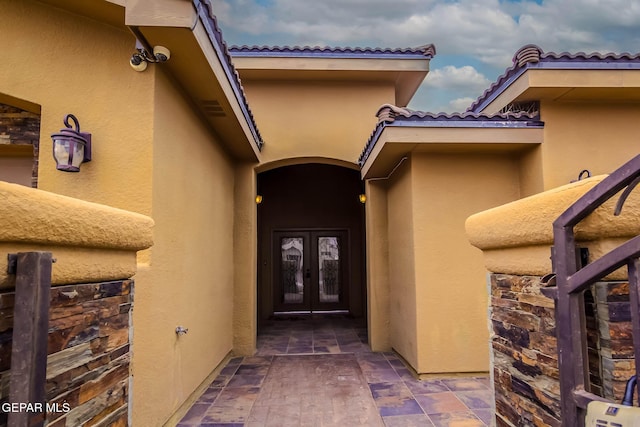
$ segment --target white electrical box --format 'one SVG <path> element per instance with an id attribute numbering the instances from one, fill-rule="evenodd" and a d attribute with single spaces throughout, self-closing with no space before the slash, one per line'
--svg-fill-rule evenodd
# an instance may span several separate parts
<path id="1" fill-rule="evenodd" d="M 591 401 L 587 407 L 587 414 L 585 424 L 586 427 L 640 427 L 640 407 L 625 406 L 617 404 L 597 401 Z"/>

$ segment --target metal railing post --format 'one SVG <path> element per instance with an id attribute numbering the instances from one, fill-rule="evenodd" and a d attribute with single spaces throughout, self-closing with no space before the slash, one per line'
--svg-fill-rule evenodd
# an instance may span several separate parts
<path id="1" fill-rule="evenodd" d="M 47 344 L 52 264 L 52 254 L 48 252 L 26 252 L 9 255 L 9 274 L 16 274 L 16 282 L 11 361 L 9 403 L 13 405 L 8 415 L 8 427 L 44 426 L 46 414 L 46 397 L 45 390 L 47 359 Z M 19 405 L 32 405 L 25 407 Z"/>

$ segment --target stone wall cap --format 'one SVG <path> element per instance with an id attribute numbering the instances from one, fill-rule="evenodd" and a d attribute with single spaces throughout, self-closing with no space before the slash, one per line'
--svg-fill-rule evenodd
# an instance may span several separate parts
<path id="1" fill-rule="evenodd" d="M 487 250 L 542 245 L 553 245 L 553 234 L 552 223 L 579 198 L 604 179 L 607 175 L 600 175 L 575 182 L 472 215 L 467 219 L 465 224 L 468 240 L 474 246 L 482 250 Z M 613 197 L 590 215 L 575 228 L 576 241 L 590 241 L 615 238 L 630 238 L 640 234 L 640 190 L 635 190 L 628 198 L 620 216 L 616 217 L 613 213 L 617 197 Z"/>
<path id="2" fill-rule="evenodd" d="M 154 221 L 149 217 L 140 214 L 95 203 L 80 200 L 40 190 L 0 181 L 0 243 L 21 243 L 92 248 L 105 248 L 136 251 L 148 248 L 153 245 L 153 231 Z"/>

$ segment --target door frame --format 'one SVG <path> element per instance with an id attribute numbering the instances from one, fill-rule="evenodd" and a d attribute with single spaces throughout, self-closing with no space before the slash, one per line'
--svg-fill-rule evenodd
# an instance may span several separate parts
<path id="1" fill-rule="evenodd" d="M 350 312 L 349 295 L 350 288 L 348 280 L 351 276 L 350 228 L 340 227 L 331 227 L 329 228 L 280 228 L 271 230 L 271 273 L 269 290 L 273 307 L 273 314 L 288 313 Z M 286 305 L 280 301 L 278 287 L 281 270 L 280 260 L 281 237 L 293 237 L 302 236 L 307 243 L 303 243 L 303 265 L 309 266 L 303 269 L 303 282 L 305 289 L 302 302 L 298 304 L 292 303 Z M 331 237 L 336 235 L 340 240 L 340 290 L 341 300 L 335 303 L 319 301 L 319 267 L 318 262 L 319 258 L 317 240 L 321 237 Z M 304 271 L 308 268 L 309 272 Z"/>

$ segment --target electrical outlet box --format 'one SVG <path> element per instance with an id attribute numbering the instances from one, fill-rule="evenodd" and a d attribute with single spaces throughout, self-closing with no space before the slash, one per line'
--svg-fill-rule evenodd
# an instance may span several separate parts
<path id="1" fill-rule="evenodd" d="M 587 414 L 585 424 L 586 427 L 640 427 L 640 407 L 625 406 L 617 404 L 597 401 L 591 401 L 587 407 Z"/>

